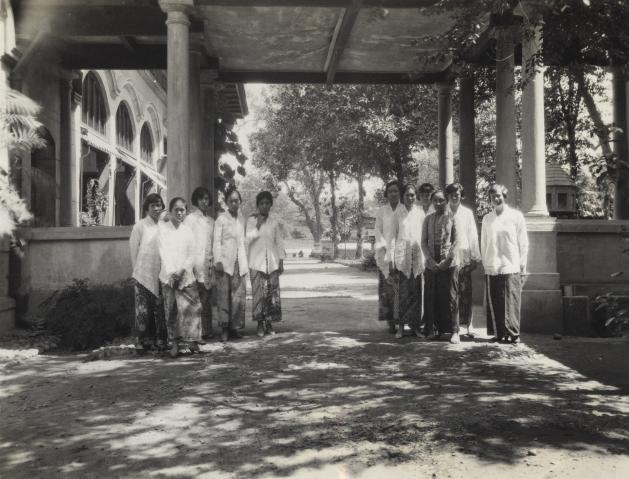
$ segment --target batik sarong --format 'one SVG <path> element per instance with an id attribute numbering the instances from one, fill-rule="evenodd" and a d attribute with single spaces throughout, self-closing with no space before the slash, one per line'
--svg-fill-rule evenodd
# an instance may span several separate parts
<path id="1" fill-rule="evenodd" d="M 458 287 L 459 321 L 462 326 L 472 326 L 473 316 L 472 280 L 472 268 L 468 265 L 458 269 Z"/>
<path id="2" fill-rule="evenodd" d="M 169 342 L 177 341 L 188 342 L 197 342 L 201 341 L 202 334 L 201 319 L 201 304 L 196 286 L 195 284 L 181 289 L 177 288 L 173 288 L 166 284 L 162 283 L 162 288 L 164 299 L 164 310 L 166 321 Z"/>
<path id="3" fill-rule="evenodd" d="M 379 315 L 378 319 L 381 321 L 386 321 L 390 324 L 397 324 L 400 316 L 400 278 L 401 274 L 396 269 L 390 273 L 388 278 L 385 278 L 381 271 L 378 272 L 379 276 L 378 288 L 379 308 Z"/>
<path id="4" fill-rule="evenodd" d="M 400 322 L 404 324 L 408 324 L 411 328 L 415 329 L 420 327 L 422 311 L 422 288 L 423 279 L 422 275 L 407 277 L 400 273 L 399 284 L 399 300 L 400 308 L 399 312 Z"/>
<path id="5" fill-rule="evenodd" d="M 522 284 L 521 275 L 518 273 L 514 274 L 494 275 L 486 275 L 487 330 L 489 335 L 493 335 L 500 339 L 504 338 L 508 336 L 514 337 L 520 335 L 520 316 Z"/>
<path id="6" fill-rule="evenodd" d="M 220 326 L 232 329 L 244 329 L 245 321 L 246 293 L 246 277 L 240 275 L 238 262 L 236 262 L 232 276 L 224 272 L 216 272 L 216 292 L 217 298 L 218 320 Z"/>
<path id="7" fill-rule="evenodd" d="M 204 283 L 198 282 L 196 284 L 201 304 L 202 332 L 203 337 L 211 335 L 213 330 L 212 321 L 216 304 L 214 287 L 207 288 Z"/>
<path id="8" fill-rule="evenodd" d="M 279 270 L 268 274 L 252 269 L 250 271 L 252 287 L 252 300 L 253 298 L 252 317 L 253 321 L 267 321 L 276 322 L 281 321 L 281 305 L 279 281 L 280 277 Z"/>
<path id="9" fill-rule="evenodd" d="M 140 343 L 148 343 L 157 340 L 167 340 L 166 328 L 164 319 L 163 300 L 160 290 L 160 296 L 156 296 L 145 287 L 137 281 L 134 281 L 135 305 L 134 335 Z"/>
<path id="10" fill-rule="evenodd" d="M 425 324 L 425 335 L 435 334 L 454 333 L 459 333 L 458 308 L 458 275 L 455 267 L 444 270 L 433 271 L 427 269 L 424 273 L 425 282 L 424 295 L 424 315 L 423 320 Z"/>

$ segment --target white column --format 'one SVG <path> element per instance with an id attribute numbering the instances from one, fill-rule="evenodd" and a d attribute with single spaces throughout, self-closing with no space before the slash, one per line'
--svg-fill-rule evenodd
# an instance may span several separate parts
<path id="1" fill-rule="evenodd" d="M 542 50 L 542 33 L 541 26 L 533 27 L 529 35 L 525 35 L 522 46 L 524 71 L 523 77 L 524 85 L 522 96 L 522 118 L 521 129 L 522 151 L 522 211 L 528 216 L 548 216 L 546 200 L 545 149 L 544 104 L 544 73 L 538 57 Z"/>
<path id="2" fill-rule="evenodd" d="M 187 198 L 189 194 L 189 133 L 190 119 L 189 96 L 189 78 L 190 74 L 189 53 L 189 19 L 188 15 L 193 6 L 192 0 L 161 0 L 160 5 L 167 14 L 167 79 L 168 83 L 167 100 L 168 155 L 167 184 L 169 198 L 180 196 Z"/>
<path id="3" fill-rule="evenodd" d="M 459 92 L 459 180 L 465 190 L 465 198 L 463 201 L 467 206 L 475 210 L 476 206 L 476 169 L 475 146 L 475 122 L 474 99 L 474 78 L 470 75 L 461 77 L 459 83 L 460 87 Z"/>
<path id="4" fill-rule="evenodd" d="M 516 161 L 516 124 L 514 86 L 514 34 L 510 28 L 499 28 L 497 33 L 496 64 L 496 181 L 509 189 L 509 200 L 514 206 L 517 202 Z"/>
<path id="5" fill-rule="evenodd" d="M 439 168 L 439 182 L 441 187 L 445 187 L 448 184 L 454 182 L 453 153 L 452 128 L 452 116 L 451 99 L 452 83 L 438 83 L 438 134 Z"/>
<path id="6" fill-rule="evenodd" d="M 105 224 L 109 226 L 115 226 L 115 183 L 116 179 L 117 159 L 116 155 L 109 153 L 109 170 L 110 180 L 108 186 L 108 206 L 105 220 Z"/>

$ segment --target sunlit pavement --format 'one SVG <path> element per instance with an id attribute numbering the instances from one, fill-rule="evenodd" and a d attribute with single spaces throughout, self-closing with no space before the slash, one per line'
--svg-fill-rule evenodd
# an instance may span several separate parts
<path id="1" fill-rule="evenodd" d="M 626 359 L 629 344 L 626 339 L 597 339 L 526 337 L 524 346 L 491 345 L 482 337 L 453 346 L 446 342 L 428 342 L 409 336 L 397 342 L 376 319 L 376 274 L 334 264 L 305 261 L 288 263 L 282 282 L 284 318 L 275 337 L 255 338 L 255 323 L 248 324 L 246 339 L 225 344 L 211 343 L 206 354 L 169 359 L 147 357 L 85 362 L 85 355 L 47 355 L 4 366 L 0 374 L 0 477 L 189 477 L 246 478 L 281 477 L 302 478 L 466 477 L 629 478 L 629 371 Z"/>

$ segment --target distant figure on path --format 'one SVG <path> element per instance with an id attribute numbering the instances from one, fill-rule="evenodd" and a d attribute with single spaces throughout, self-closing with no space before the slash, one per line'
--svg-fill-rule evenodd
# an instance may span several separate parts
<path id="1" fill-rule="evenodd" d="M 395 260 L 395 247 L 399 229 L 399 218 L 401 214 L 405 214 L 406 210 L 404 206 L 400 204 L 401 187 L 398 181 L 394 180 L 388 183 L 385 187 L 384 195 L 388 203 L 380 208 L 376 214 L 374 252 L 379 272 L 378 294 L 379 298 L 379 320 L 388 322 L 390 334 L 395 332 L 400 319 L 399 288 L 399 273 Z"/>
<path id="2" fill-rule="evenodd" d="M 213 309 L 215 305 L 213 259 L 212 246 L 213 242 L 214 220 L 209 214 L 212 201 L 208 190 L 203 187 L 198 187 L 192 193 L 191 202 L 193 206 L 192 210 L 185 218 L 184 223 L 192 230 L 194 237 L 195 258 L 193 268 L 202 308 L 202 338 L 205 340 L 213 337 L 212 318 Z"/>
<path id="3" fill-rule="evenodd" d="M 399 326 L 395 338 L 402 338 L 404 325 L 408 324 L 418 337 L 421 335 L 422 295 L 424 263 L 424 258 L 421 249 L 421 237 L 424 214 L 420 206 L 416 205 L 415 187 L 411 184 L 404 186 L 402 196 L 406 213 L 400 216 L 400 224 L 395 251 L 397 267 L 400 273 L 399 282 L 399 298 L 400 305 Z"/>
<path id="4" fill-rule="evenodd" d="M 239 191 L 234 188 L 229 188 L 225 194 L 225 200 L 228 210 L 219 216 L 215 223 L 213 247 L 213 254 L 215 263 L 218 318 L 219 323 L 222 329 L 221 336 L 221 341 L 226 342 L 230 337 L 235 338 L 243 337 L 238 330 L 244 328 L 245 320 L 246 294 L 246 277 L 248 270 L 248 264 L 245 243 L 245 219 L 239 210 L 242 199 Z"/>
<path id="5" fill-rule="evenodd" d="M 159 278 L 160 268 L 160 260 L 158 246 L 158 224 L 160 215 L 164 209 L 164 204 L 160 195 L 154 193 L 148 195 L 144 201 L 142 211 L 145 217 L 133 226 L 130 238 L 130 249 L 133 272 L 135 299 L 135 315 L 134 332 L 136 349 L 142 351 L 146 348 L 155 345 L 159 348 L 164 348 L 166 336 L 166 328 L 164 320 L 163 299 Z"/>
<path id="6" fill-rule="evenodd" d="M 445 190 L 448 201 L 448 205 L 453 218 L 457 235 L 456 247 L 453 263 L 456 269 L 456 280 L 458 284 L 458 304 L 459 324 L 466 327 L 468 337 L 474 337 L 473 327 L 472 278 L 472 272 L 477 266 L 481 260 L 478 233 L 474 212 L 469 208 L 461 204 L 465 192 L 463 186 L 459 183 L 452 183 L 447 186 Z"/>
<path id="7" fill-rule="evenodd" d="M 191 229 L 183 223 L 186 215 L 186 202 L 183 198 L 175 197 L 169 203 L 169 221 L 163 221 L 159 223 L 159 233 L 158 240 L 161 263 L 160 279 L 164 296 L 164 308 L 170 346 L 170 356 L 176 357 L 181 346 L 189 348 L 194 351 L 198 351 L 198 343 L 202 340 L 201 317 L 201 305 L 197 289 L 193 268 L 195 258 L 194 235 Z"/>
<path id="8" fill-rule="evenodd" d="M 494 335 L 493 341 L 520 343 L 520 319 L 521 295 L 523 279 L 526 274 L 527 258 L 529 245 L 525 219 L 521 212 L 506 205 L 508 190 L 504 185 L 496 184 L 489 189 L 489 198 L 494 210 L 483 217 L 481 236 L 481 256 L 486 275 L 487 323 L 488 334 Z"/>
<path id="9" fill-rule="evenodd" d="M 424 221 L 422 235 L 422 248 L 425 259 L 425 296 L 424 319 L 426 329 L 425 333 L 429 339 L 440 339 L 444 334 L 453 333 L 450 340 L 453 344 L 460 342 L 458 320 L 458 293 L 453 262 L 456 246 L 457 234 L 453 218 L 446 210 L 446 199 L 443 190 L 435 190 L 432 194 L 432 200 L 435 212 L 428 215 Z"/>
<path id="10" fill-rule="evenodd" d="M 268 215 L 274 202 L 270 191 L 261 191 L 256 197 L 256 205 L 258 212 L 249 219 L 246 230 L 247 248 L 247 256 L 250 272 L 253 299 L 252 308 L 252 319 L 258 323 L 257 334 L 261 338 L 266 334 L 275 334 L 272 323 L 281 321 L 280 276 L 284 270 L 285 247 L 280 226 L 278 220 Z"/>

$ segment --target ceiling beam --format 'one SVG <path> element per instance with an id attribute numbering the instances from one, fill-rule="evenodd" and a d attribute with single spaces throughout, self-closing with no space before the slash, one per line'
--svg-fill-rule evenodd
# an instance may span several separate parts
<path id="1" fill-rule="evenodd" d="M 336 72 L 340 59 L 347 44 L 358 15 L 360 11 L 363 0 L 352 0 L 351 5 L 347 7 L 341 15 L 330 44 L 326 64 L 326 81 L 329 85 L 333 83 Z"/>
<path id="2" fill-rule="evenodd" d="M 195 6 L 253 7 L 303 7 L 326 8 L 344 8 L 348 5 L 346 0 L 195 0 Z M 435 5 L 439 0 L 364 0 L 364 7 L 401 8 L 420 8 Z M 83 7 L 88 2 L 84 0 L 21 0 L 22 7 Z M 98 7 L 124 7 L 129 8 L 129 0 L 89 0 L 90 5 Z M 157 5 L 156 0 L 136 0 L 133 4 L 148 7 Z"/>
<path id="3" fill-rule="evenodd" d="M 280 84 L 299 83 L 303 84 L 310 83 L 315 83 L 319 84 L 328 82 L 326 72 L 285 72 L 263 71 L 218 71 L 218 80 L 227 83 L 257 83 Z M 376 84 L 426 84 L 444 81 L 451 77 L 451 71 L 447 70 L 442 72 L 432 73 L 397 73 L 347 72 L 337 72 L 335 76 L 335 83 Z"/>

